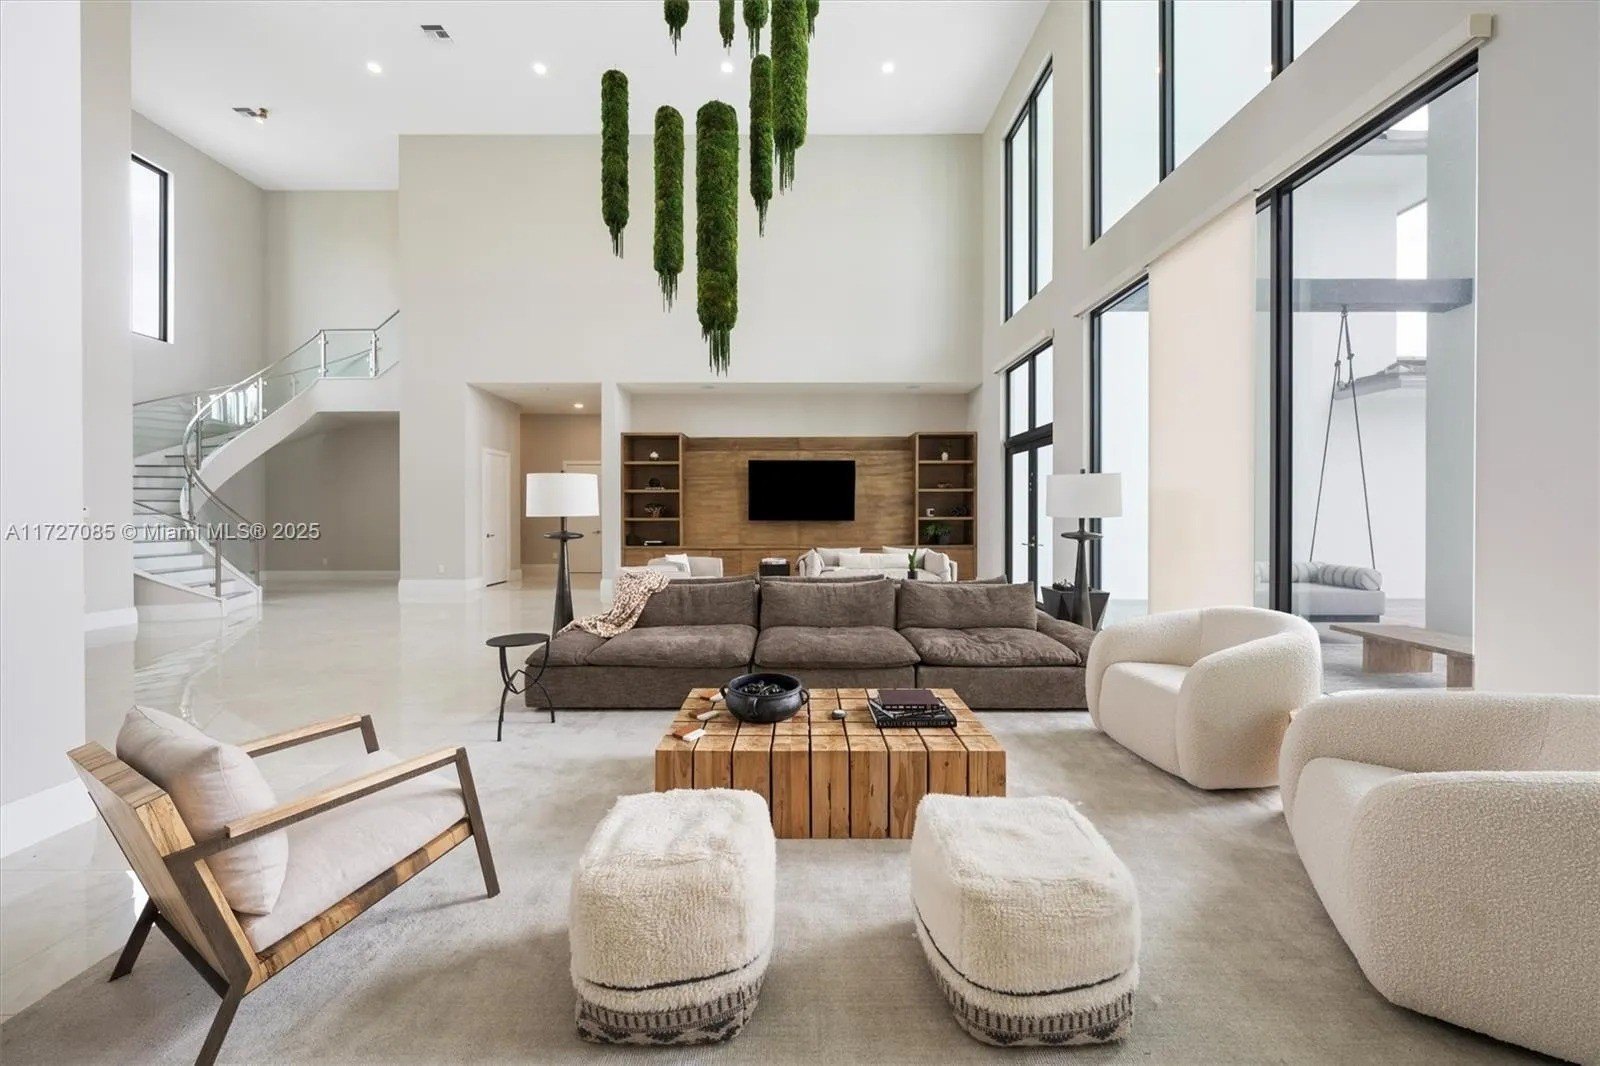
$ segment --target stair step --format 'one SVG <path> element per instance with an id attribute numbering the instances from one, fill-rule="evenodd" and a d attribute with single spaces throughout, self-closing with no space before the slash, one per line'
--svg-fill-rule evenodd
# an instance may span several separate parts
<path id="1" fill-rule="evenodd" d="M 163 579 L 192 587 L 199 586 L 210 586 L 214 576 L 213 569 L 206 558 L 205 564 L 188 569 L 159 571 L 151 570 L 152 573 L 159 573 Z"/>
<path id="2" fill-rule="evenodd" d="M 133 553 L 136 560 L 142 559 L 147 560 L 192 554 L 196 553 L 196 543 L 189 539 L 168 540 L 164 539 L 134 540 Z"/>
<path id="3" fill-rule="evenodd" d="M 153 554 L 144 557 L 147 565 L 141 568 L 152 574 L 169 575 L 180 575 L 191 571 L 205 570 L 209 573 L 210 557 L 200 552 L 176 552 Z M 194 542 L 177 542 L 189 547 Z"/>
<path id="4" fill-rule="evenodd" d="M 137 502 L 154 504 L 165 503 L 176 503 L 182 496 L 182 485 L 143 486 L 135 484 L 133 488 L 133 500 Z"/>

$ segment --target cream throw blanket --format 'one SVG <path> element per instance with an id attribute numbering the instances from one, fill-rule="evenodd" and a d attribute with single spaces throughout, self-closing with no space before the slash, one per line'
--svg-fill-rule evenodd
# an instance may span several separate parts
<path id="1" fill-rule="evenodd" d="M 632 629 L 650 597 L 668 585 L 668 575 L 658 570 L 628 570 L 619 572 L 616 582 L 613 602 L 609 609 L 600 614 L 576 619 L 563 628 L 562 633 L 576 628 L 607 639 Z"/>

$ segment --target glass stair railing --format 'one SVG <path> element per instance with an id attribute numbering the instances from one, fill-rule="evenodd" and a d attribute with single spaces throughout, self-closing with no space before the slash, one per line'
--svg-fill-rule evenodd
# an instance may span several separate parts
<path id="1" fill-rule="evenodd" d="M 188 524 L 213 557 L 211 587 L 216 595 L 224 588 L 223 557 L 259 583 L 263 538 L 226 536 L 256 526 L 215 494 L 200 475 L 206 456 L 284 406 L 323 378 L 366 379 L 378 377 L 396 363 L 398 310 L 373 329 L 324 329 L 296 349 L 232 386 L 181 394 L 142 402 L 133 406 L 134 518 L 143 524 Z"/>

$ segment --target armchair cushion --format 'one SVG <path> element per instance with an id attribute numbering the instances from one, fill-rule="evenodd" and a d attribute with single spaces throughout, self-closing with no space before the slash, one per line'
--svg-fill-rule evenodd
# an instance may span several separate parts
<path id="1" fill-rule="evenodd" d="M 932 666 L 994 667 L 1081 666 L 1082 661 L 1071 647 L 1033 629 L 993 628 L 953 629 L 912 628 L 900 630 L 925 665 Z"/>
<path id="2" fill-rule="evenodd" d="M 138 707 L 129 712 L 116 740 L 117 757 L 167 792 L 197 842 L 216 837 L 228 822 L 275 807 L 279 801 L 254 760 L 239 746 L 219 742 L 185 721 L 160 711 Z M 284 884 L 289 845 L 285 834 L 279 831 L 210 857 L 208 865 L 230 907 L 243 914 L 265 914 L 273 910 Z"/>
<path id="3" fill-rule="evenodd" d="M 1177 726 L 1183 685 L 1188 672 L 1186 668 L 1170 664 L 1121 661 L 1104 672 L 1100 697 L 1107 705 L 1119 708 L 1119 712 L 1105 717 L 1101 727 L 1112 739 L 1166 771 L 1181 776 L 1177 739 Z"/>
<path id="4" fill-rule="evenodd" d="M 414 778 L 294 824 L 281 834 L 287 836 L 288 861 L 281 892 L 270 913 L 243 918 L 241 925 L 253 948 L 259 953 L 305 924 L 466 817 L 465 804 L 456 778 L 446 770 Z M 312 794 L 400 763 L 400 758 L 381 750 L 347 762 L 298 790 L 296 797 Z"/>

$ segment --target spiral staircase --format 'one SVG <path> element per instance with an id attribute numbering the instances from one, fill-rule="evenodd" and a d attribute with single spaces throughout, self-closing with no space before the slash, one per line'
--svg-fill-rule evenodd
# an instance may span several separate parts
<path id="1" fill-rule="evenodd" d="M 304 430 L 321 413 L 398 410 L 398 381 L 388 373 L 398 361 L 398 310 L 373 329 L 323 329 L 295 350 L 231 386 L 179 394 L 138 403 L 133 406 L 134 463 L 132 471 L 135 601 L 141 620 L 171 620 L 225 616 L 260 606 L 261 574 L 269 528 L 263 515 L 247 516 L 220 494 L 226 482 L 276 445 Z"/>

